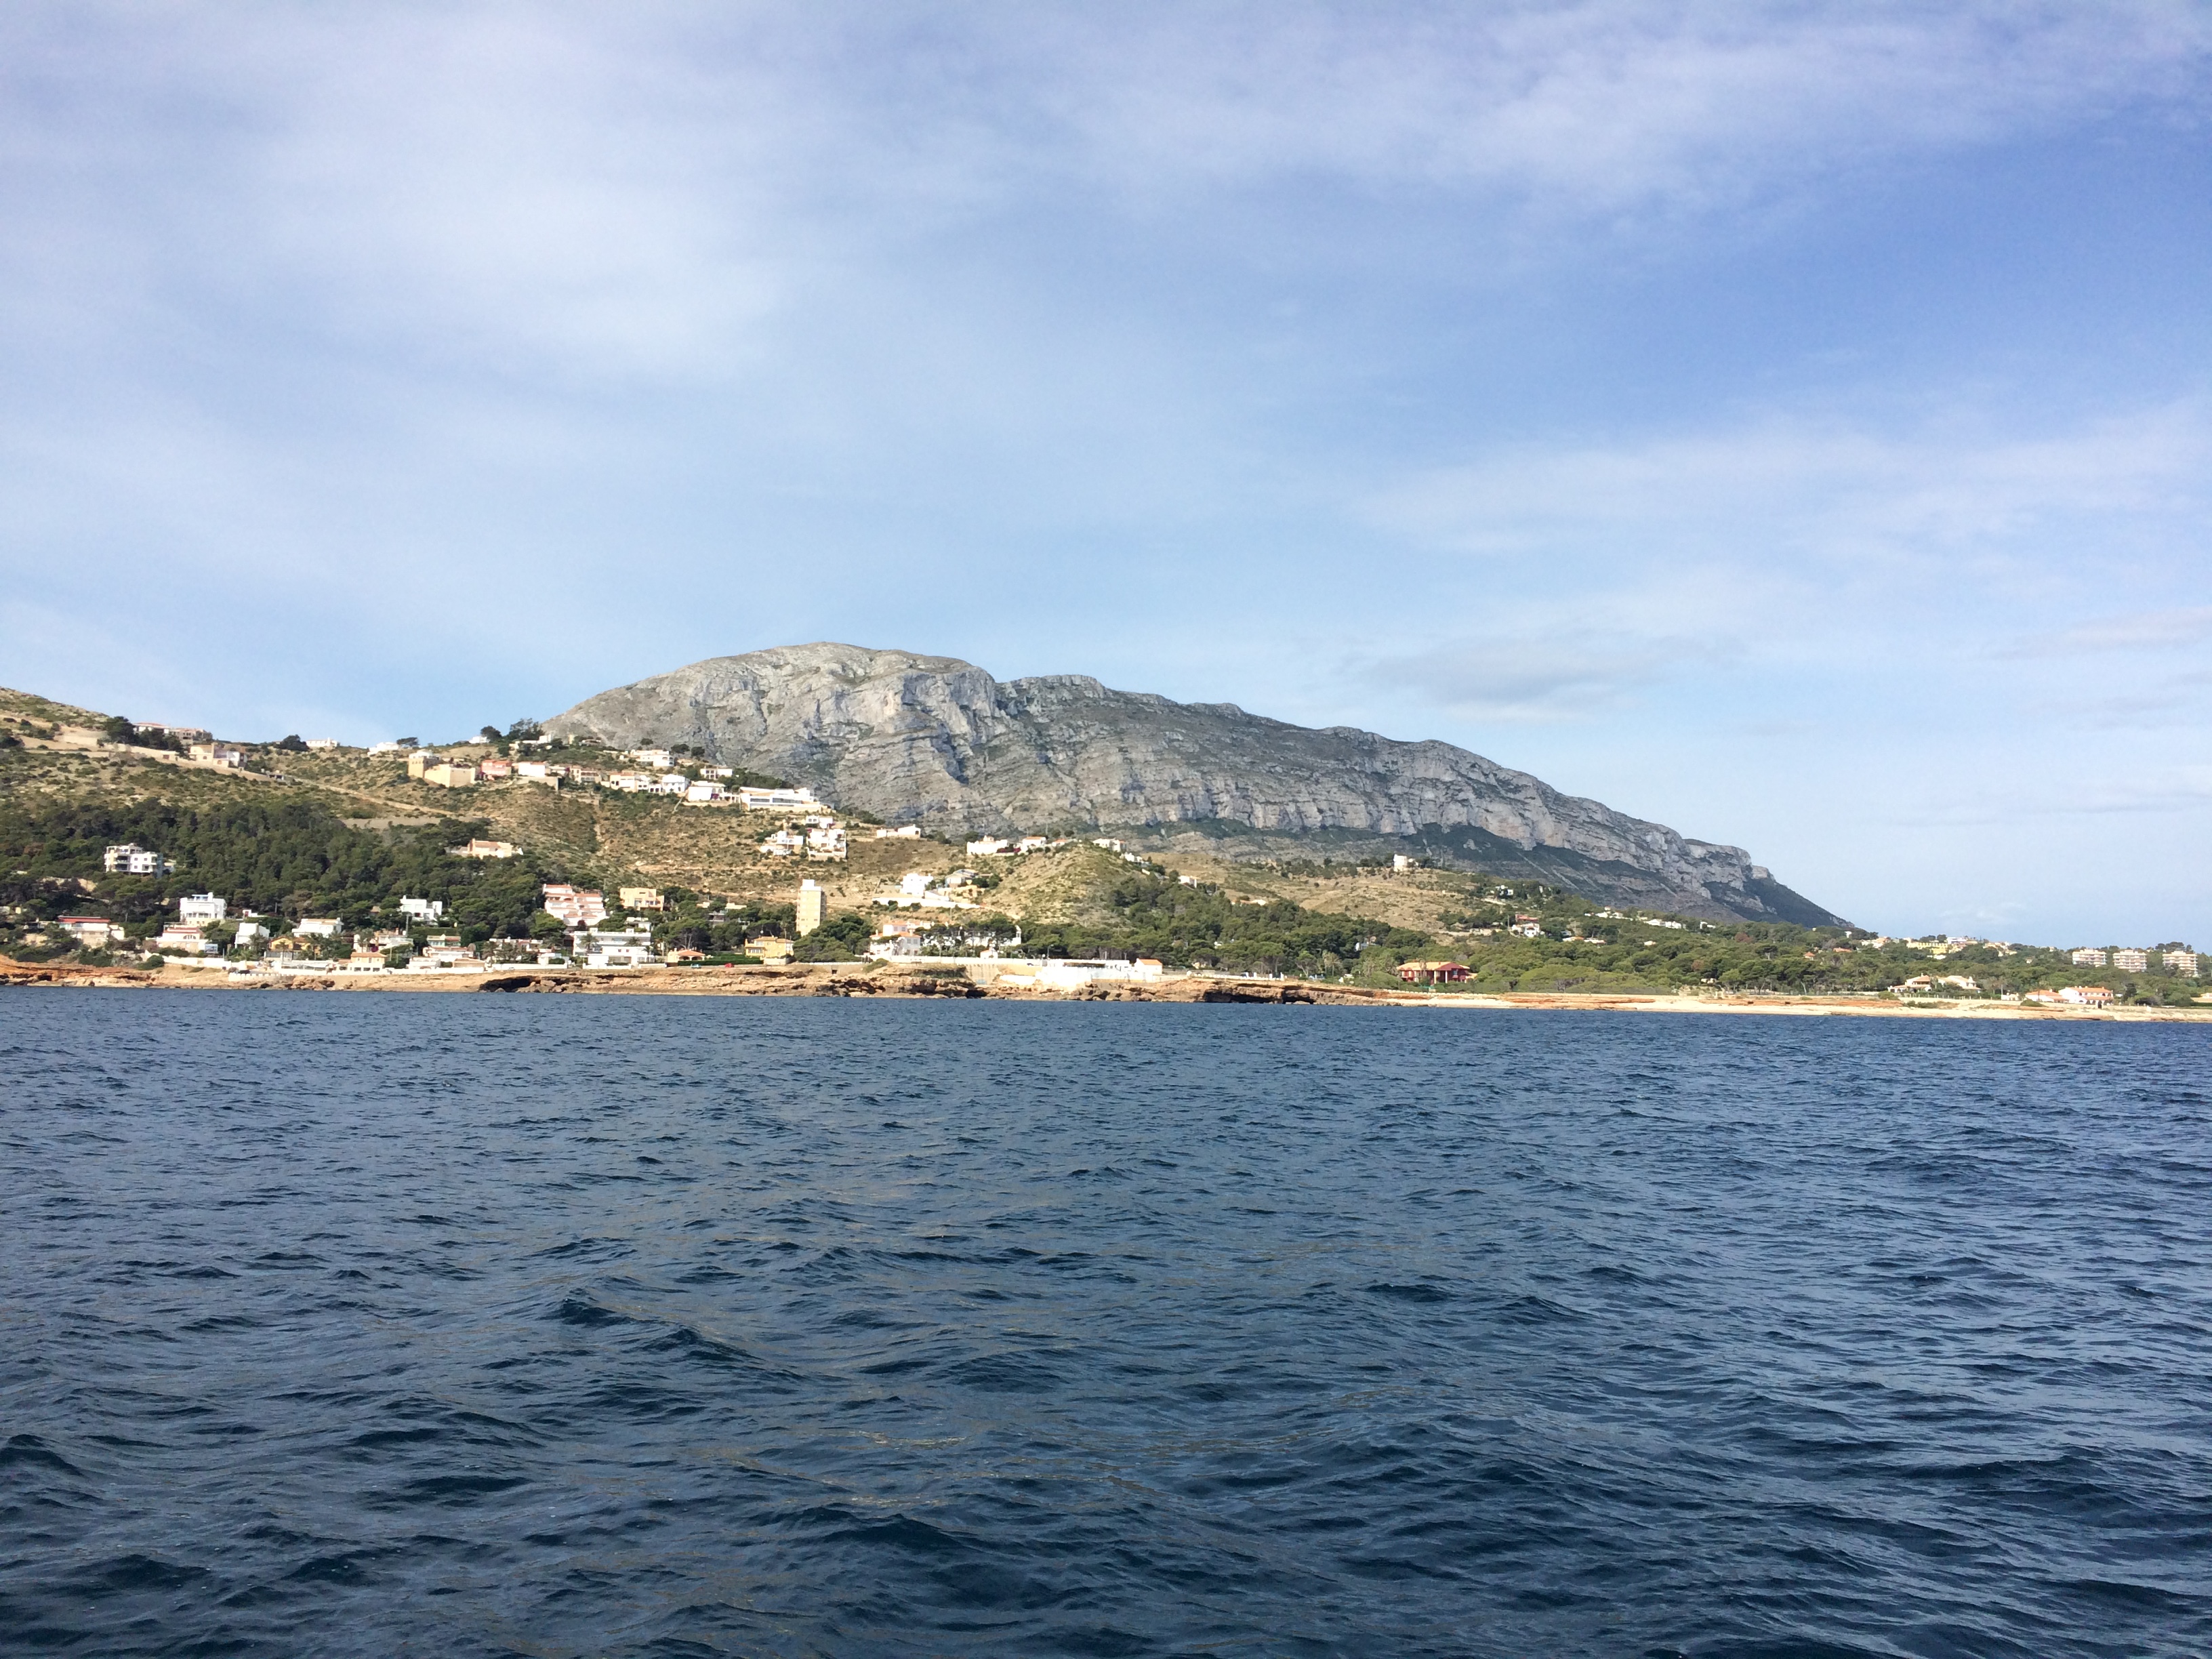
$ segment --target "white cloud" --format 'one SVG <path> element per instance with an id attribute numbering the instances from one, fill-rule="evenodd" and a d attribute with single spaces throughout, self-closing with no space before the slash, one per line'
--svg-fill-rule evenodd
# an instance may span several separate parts
<path id="1" fill-rule="evenodd" d="M 1368 507 L 1376 521 L 1425 544 L 1479 555 L 1571 556 L 1596 549 L 1603 560 L 1632 564 L 1668 556 L 1750 564 L 1786 555 L 1895 561 L 1998 551 L 2040 527 L 2087 518 L 2163 520 L 2193 509 L 2212 459 L 2212 426 L 2194 404 L 2154 410 L 2050 437 L 1975 434 L 1930 424 L 1910 435 L 1778 421 L 1724 431 L 1600 446 L 1514 447 L 1467 465 L 1436 470 L 1382 491 Z M 2076 548 L 2075 557 L 2097 562 L 2105 549 Z"/>
<path id="2" fill-rule="evenodd" d="M 2212 18 L 2187 4 L 1710 5 L 1669 0 L 1482 6 L 1282 4 L 1163 9 L 1119 9 L 1094 32 L 1052 33 L 1030 58 L 1044 88 L 1037 95 L 1083 136 L 1094 164 L 1123 178 L 1223 179 L 1319 172 L 1382 184 L 1480 185 L 1584 212 L 1723 202 L 1790 173 L 1918 149 L 1972 143 L 2128 97 L 2176 92 L 2212 48 Z"/>
<path id="3" fill-rule="evenodd" d="M 308 305 L 338 337 L 413 342 L 430 367 L 483 362 L 508 374 L 713 380 L 746 364 L 798 294 L 908 256 L 915 241 L 1090 195 L 1142 216 L 1203 196 L 1325 179 L 1386 193 L 1445 191 L 1549 222 L 1697 213 L 1880 157 L 1978 143 L 2186 87 L 2212 54 L 2212 15 L 2185 3 L 1712 6 L 1672 0 L 1481 7 L 1298 3 L 939 9 L 858 5 L 391 5 L 363 9 L 18 5 L 0 27 L 0 118 L 16 307 L 136 306 L 155 328 L 200 292 L 278 312 Z"/>

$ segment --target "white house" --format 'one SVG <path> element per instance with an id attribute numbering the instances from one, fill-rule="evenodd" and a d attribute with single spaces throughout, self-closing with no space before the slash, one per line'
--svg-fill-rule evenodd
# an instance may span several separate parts
<path id="1" fill-rule="evenodd" d="M 403 914 L 421 921 L 428 922 L 439 921 L 442 917 L 445 907 L 443 901 L 404 896 L 399 901 L 399 908 Z M 301 931 L 306 931 L 304 923 Z"/>
<path id="2" fill-rule="evenodd" d="M 879 826 L 873 830 L 873 836 L 875 840 L 900 839 L 915 840 L 920 838 L 921 832 L 919 825 L 907 824 L 894 828 Z"/>
<path id="3" fill-rule="evenodd" d="M 337 937 L 341 930 L 341 921 L 336 918 L 302 918 L 296 923 L 292 931 L 297 937 Z"/>
<path id="4" fill-rule="evenodd" d="M 822 805 L 810 788 L 743 787 L 738 793 L 740 804 L 748 810 L 763 810 L 813 811 Z"/>
<path id="5" fill-rule="evenodd" d="M 966 854 L 972 856 L 995 856 L 1006 854 L 1012 844 L 1005 839 L 987 836 L 968 842 L 965 845 Z"/>
<path id="6" fill-rule="evenodd" d="M 106 872 L 146 875 L 159 875 L 173 872 L 173 862 L 159 854 L 128 843 L 106 848 L 103 861 Z"/>
<path id="7" fill-rule="evenodd" d="M 580 890 L 568 884 L 546 884 L 542 886 L 542 905 L 546 911 L 573 926 L 587 926 L 605 919 L 607 913 L 603 893 L 594 890 Z"/>
<path id="8" fill-rule="evenodd" d="M 124 931 L 121 925 L 104 918 L 88 916 L 64 916 L 59 919 L 59 927 L 85 948 L 101 948 L 112 941 L 120 939 Z"/>
<path id="9" fill-rule="evenodd" d="M 203 924 L 223 921 L 227 915 L 227 901 L 213 893 L 185 896 L 178 900 L 179 924 Z"/>
<path id="10" fill-rule="evenodd" d="M 310 750 L 334 750 L 341 747 L 340 741 L 334 738 L 319 738 L 306 740 L 306 748 Z"/>

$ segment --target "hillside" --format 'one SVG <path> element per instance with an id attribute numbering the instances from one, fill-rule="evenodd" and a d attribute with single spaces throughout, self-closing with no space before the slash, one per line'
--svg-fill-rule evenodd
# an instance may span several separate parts
<path id="1" fill-rule="evenodd" d="M 1571 887 L 1608 903 L 1660 907 L 1699 916 L 1833 925 L 1839 918 L 1778 883 L 1741 848 L 1693 840 L 1442 742 L 1401 742 L 1347 727 L 1306 729 L 1222 704 L 1181 704 L 1155 695 L 1113 690 L 1085 676 L 1054 676 L 1002 682 L 959 659 L 820 643 L 711 659 L 592 696 L 546 725 L 550 733 L 615 745 L 690 744 L 720 763 L 789 776 L 848 807 L 948 832 L 1111 829 L 1155 852 L 1206 853 L 1233 860 L 1413 853 L 1454 866 Z"/>

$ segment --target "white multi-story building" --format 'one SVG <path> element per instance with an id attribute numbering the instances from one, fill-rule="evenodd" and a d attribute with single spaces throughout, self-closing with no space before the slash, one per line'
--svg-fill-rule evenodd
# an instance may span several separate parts
<path id="1" fill-rule="evenodd" d="M 1009 853 L 1012 844 L 1006 839 L 985 836 L 965 842 L 965 853 L 970 856 L 996 856 Z"/>
<path id="2" fill-rule="evenodd" d="M 402 896 L 398 905 L 402 914 L 423 922 L 437 921 L 442 918 L 445 906 L 443 902 L 432 899 Z"/>
<path id="3" fill-rule="evenodd" d="M 667 770 L 673 763 L 673 757 L 671 751 L 663 748 L 641 748 L 627 751 L 628 757 L 641 765 L 659 770 Z"/>
<path id="4" fill-rule="evenodd" d="M 107 872 L 154 875 L 170 873 L 174 867 L 172 860 L 157 853 L 139 848 L 133 843 L 106 847 L 104 855 L 104 868 Z"/>
<path id="5" fill-rule="evenodd" d="M 2100 948 L 2086 947 L 2072 951 L 2070 959 L 2074 964 L 2100 967 L 2107 965 L 2108 958 L 2106 951 Z"/>
<path id="6" fill-rule="evenodd" d="M 2197 976 L 2199 967 L 2197 953 L 2185 947 L 2165 951 L 2162 957 L 2163 963 L 2166 968 L 2190 978 Z"/>
<path id="7" fill-rule="evenodd" d="M 809 787 L 760 787 L 749 786 L 739 788 L 738 796 L 741 805 L 749 810 L 815 811 L 822 805 Z"/>
<path id="8" fill-rule="evenodd" d="M 340 741 L 334 738 L 320 738 L 306 740 L 306 748 L 310 750 L 334 750 L 341 747 Z"/>
<path id="9" fill-rule="evenodd" d="M 2141 972 L 2148 969 L 2150 959 L 2148 952 L 2142 949 L 2121 948 L 2113 951 L 2112 954 L 2112 965 L 2124 971 Z"/>
<path id="10" fill-rule="evenodd" d="M 603 894 L 597 890 L 579 889 L 566 884 L 546 884 L 542 886 L 542 907 L 549 913 L 573 927 L 588 927 L 605 918 L 607 911 Z"/>
<path id="11" fill-rule="evenodd" d="M 227 915 L 227 900 L 210 892 L 180 897 L 179 901 L 179 921 L 180 924 L 204 924 L 223 921 Z"/>

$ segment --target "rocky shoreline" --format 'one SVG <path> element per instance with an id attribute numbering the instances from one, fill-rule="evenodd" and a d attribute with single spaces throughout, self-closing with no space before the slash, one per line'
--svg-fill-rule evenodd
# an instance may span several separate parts
<path id="1" fill-rule="evenodd" d="M 1970 1020 L 2212 1024 L 2212 1009 L 2133 1007 L 2076 1008 L 1969 1000 L 1933 1005 L 1872 999 L 1747 993 L 1706 994 L 1534 992 L 1492 994 L 1376 989 L 1299 980 L 1244 980 L 1194 975 L 1144 981 L 1105 981 L 1069 990 L 979 983 L 971 978 L 898 966 L 841 963 L 595 970 L 520 969 L 506 972 L 236 975 L 211 968 L 170 966 L 152 969 L 21 963 L 0 957 L 0 988 L 158 988 L 369 994 L 516 994 L 986 1000 L 1055 1002 L 1217 1003 L 1420 1007 L 1431 1009 L 1595 1011 L 1665 1013 L 1741 1013 Z"/>

